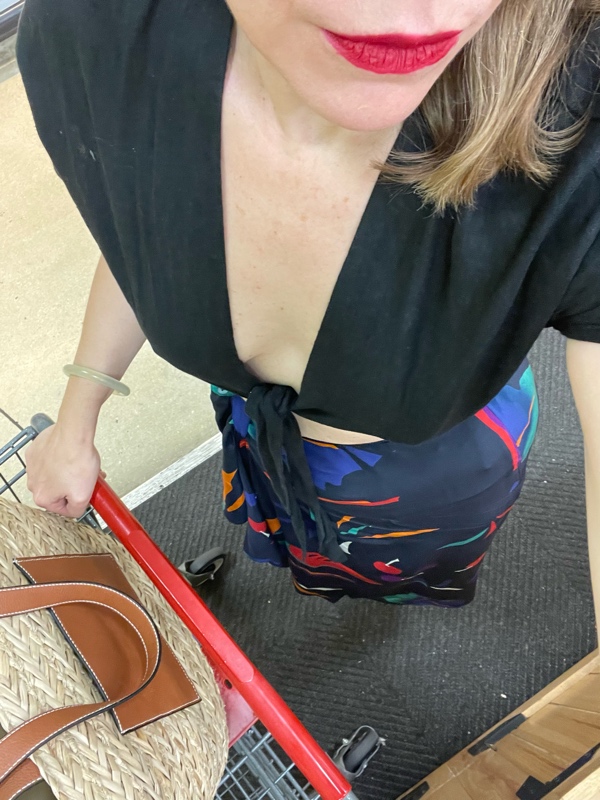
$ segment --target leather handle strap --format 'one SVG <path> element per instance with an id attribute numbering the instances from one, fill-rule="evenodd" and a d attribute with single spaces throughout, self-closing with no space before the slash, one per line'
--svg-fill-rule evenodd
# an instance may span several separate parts
<path id="1" fill-rule="evenodd" d="M 89 582 L 66 582 L 5 588 L 0 590 L 0 618 L 76 603 L 89 603 L 105 607 L 110 612 L 119 614 L 131 632 L 126 645 L 140 649 L 142 667 L 134 674 L 128 675 L 128 681 L 119 697 L 109 701 L 71 706 L 52 710 L 41 714 L 23 723 L 9 732 L 0 742 L 0 800 L 8 800 L 15 795 L 6 790 L 6 779 L 37 749 L 63 731 L 110 709 L 134 696 L 152 680 L 160 662 L 160 640 L 155 624 L 142 606 L 129 596 L 113 588 Z"/>
<path id="2" fill-rule="evenodd" d="M 43 779 L 38 769 L 32 761 L 28 759 L 13 770 L 13 771 L 0 785 L 0 797 L 4 800 L 14 800 L 20 796 L 24 791 L 34 785 L 43 781 Z"/>

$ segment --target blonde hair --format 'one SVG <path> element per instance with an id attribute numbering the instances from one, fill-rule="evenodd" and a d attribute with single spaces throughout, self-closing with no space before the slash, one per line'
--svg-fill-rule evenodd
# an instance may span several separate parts
<path id="1" fill-rule="evenodd" d="M 547 184 L 555 174 L 557 157 L 575 146 L 585 131 L 587 115 L 558 130 L 557 92 L 561 78 L 567 77 L 569 61 L 593 26 L 600 21 L 600 0 L 504 0 L 491 18 L 454 60 L 434 85 L 417 112 L 431 147 L 421 152 L 393 152 L 385 165 L 380 165 L 384 177 L 396 183 L 408 184 L 439 212 L 450 206 L 473 205 L 477 188 L 504 170 L 524 173 L 535 181 Z"/>

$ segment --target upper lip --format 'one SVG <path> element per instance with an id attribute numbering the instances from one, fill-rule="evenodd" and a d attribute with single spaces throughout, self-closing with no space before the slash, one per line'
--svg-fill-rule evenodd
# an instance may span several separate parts
<path id="1" fill-rule="evenodd" d="M 461 31 L 440 32 L 440 33 L 429 35 L 390 34 L 374 35 L 351 35 L 327 31 L 332 34 L 348 41 L 395 47 L 401 49 L 411 49 L 426 45 L 434 45 L 460 35 Z"/>

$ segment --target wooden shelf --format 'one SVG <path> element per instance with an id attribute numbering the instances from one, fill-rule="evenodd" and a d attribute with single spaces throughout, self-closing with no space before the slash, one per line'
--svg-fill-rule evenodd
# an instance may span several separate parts
<path id="1" fill-rule="evenodd" d="M 543 800 L 600 800 L 600 651 L 595 650 L 533 697 L 407 792 L 397 800 Z"/>

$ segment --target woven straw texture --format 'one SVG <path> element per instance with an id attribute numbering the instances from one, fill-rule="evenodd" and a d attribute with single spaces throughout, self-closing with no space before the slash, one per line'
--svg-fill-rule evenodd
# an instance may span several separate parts
<path id="1" fill-rule="evenodd" d="M 0 499 L 0 586 L 11 586 L 28 583 L 12 563 L 14 557 L 109 552 L 114 556 L 142 602 L 179 659 L 201 697 L 201 702 L 122 737 L 109 713 L 68 730 L 40 749 L 32 758 L 58 800 L 188 800 L 213 799 L 227 759 L 228 740 L 225 713 L 213 672 L 195 639 L 124 548 L 109 535 L 70 520 Z M 55 707 L 102 700 L 89 678 L 46 611 L 42 611 L 0 620 L 0 725 L 6 730 L 39 713 Z"/>

